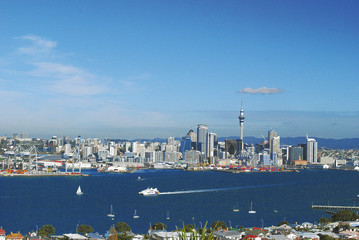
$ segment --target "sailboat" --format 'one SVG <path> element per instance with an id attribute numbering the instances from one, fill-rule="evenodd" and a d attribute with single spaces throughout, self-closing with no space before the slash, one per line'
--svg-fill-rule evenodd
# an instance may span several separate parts
<path id="1" fill-rule="evenodd" d="M 276 207 L 276 204 L 275 207 L 273 211 L 274 213 L 278 213 L 278 211 Z"/>
<path id="2" fill-rule="evenodd" d="M 136 209 L 135 209 L 133 218 L 135 218 L 135 219 L 140 217 L 136 214 Z"/>
<path id="3" fill-rule="evenodd" d="M 81 187 L 79 186 L 76 192 L 77 195 L 81 195 L 84 193 L 81 191 Z"/>
<path id="4" fill-rule="evenodd" d="M 170 211 L 167 211 L 167 215 L 166 219 L 169 220 L 170 219 L 169 212 Z"/>
<path id="5" fill-rule="evenodd" d="M 109 214 L 106 215 L 109 217 L 114 218 L 114 216 L 115 216 L 113 212 L 113 208 L 111 204 L 111 209 Z"/>
<path id="6" fill-rule="evenodd" d="M 234 206 L 233 211 L 234 212 L 239 212 L 238 203 Z"/>
<path id="7" fill-rule="evenodd" d="M 251 214 L 255 214 L 256 212 L 257 211 L 253 210 L 252 205 L 252 200 L 251 202 L 251 207 L 249 213 Z"/>

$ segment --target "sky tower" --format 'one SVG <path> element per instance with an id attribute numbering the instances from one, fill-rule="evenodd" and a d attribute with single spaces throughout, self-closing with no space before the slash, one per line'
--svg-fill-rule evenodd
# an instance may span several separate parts
<path id="1" fill-rule="evenodd" d="M 243 103 L 243 102 L 241 99 L 241 107 L 240 114 L 238 118 L 239 119 L 240 133 L 240 138 L 242 141 L 243 144 L 243 128 L 245 116 L 244 118 Z"/>

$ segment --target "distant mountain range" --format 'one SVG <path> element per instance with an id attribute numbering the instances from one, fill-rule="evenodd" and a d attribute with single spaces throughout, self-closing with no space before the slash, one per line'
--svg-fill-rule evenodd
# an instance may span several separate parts
<path id="1" fill-rule="evenodd" d="M 352 138 L 336 139 L 318 138 L 314 137 L 318 143 L 318 148 L 322 148 L 322 147 L 330 149 L 359 149 L 359 138 Z M 297 146 L 295 145 L 306 143 L 306 137 L 281 137 L 281 145 L 292 145 Z M 252 145 L 258 144 L 264 141 L 264 138 L 251 137 L 249 136 L 244 138 L 244 142 L 250 144 L 254 144 Z M 139 140 L 149 142 L 166 142 L 166 138 L 156 138 L 152 139 L 136 139 L 131 141 L 135 141 Z M 224 142 L 227 139 L 239 139 L 239 136 L 231 136 L 229 137 L 218 137 L 218 141 Z M 115 141 L 129 141 L 129 140 L 112 139 Z M 176 137 L 175 140 L 181 140 L 181 138 Z"/>

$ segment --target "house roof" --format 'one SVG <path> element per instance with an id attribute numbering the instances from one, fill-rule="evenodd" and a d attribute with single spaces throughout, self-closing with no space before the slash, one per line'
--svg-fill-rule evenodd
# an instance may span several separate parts
<path id="1" fill-rule="evenodd" d="M 69 239 L 82 240 L 87 240 L 88 238 L 82 235 L 78 234 L 65 234 L 63 235 L 69 238 Z"/>
<path id="2" fill-rule="evenodd" d="M 6 236 L 6 239 L 22 239 L 23 237 L 23 235 L 19 232 L 17 233 L 12 233 Z"/>
<path id="3" fill-rule="evenodd" d="M 1 226 L 0 231 L 0 235 L 5 235 L 5 231 Z"/>
<path id="4" fill-rule="evenodd" d="M 97 233 L 89 233 L 87 234 L 88 238 L 97 239 L 105 239 Z"/>

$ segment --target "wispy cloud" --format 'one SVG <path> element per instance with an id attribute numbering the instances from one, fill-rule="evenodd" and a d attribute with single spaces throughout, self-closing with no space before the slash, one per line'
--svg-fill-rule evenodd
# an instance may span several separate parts
<path id="1" fill-rule="evenodd" d="M 57 93 L 68 95 L 77 95 L 81 96 L 88 95 L 94 95 L 103 93 L 109 90 L 104 84 L 100 83 L 100 77 L 94 75 L 90 73 L 85 70 L 71 65 L 67 65 L 59 63 L 43 62 L 34 63 L 36 69 L 30 73 L 31 75 L 42 78 L 51 79 L 48 83 L 48 89 Z"/>
<path id="2" fill-rule="evenodd" d="M 136 81 L 141 80 L 145 80 L 150 78 L 150 74 L 148 73 L 142 73 L 142 74 L 131 76 L 128 77 L 122 80 L 119 81 L 126 87 L 132 87 L 135 83 Z"/>
<path id="3" fill-rule="evenodd" d="M 31 57 L 24 63 L 33 67 L 33 69 L 26 73 L 28 76 L 35 77 L 35 81 L 41 81 L 45 84 L 39 84 L 42 88 L 46 88 L 46 92 L 51 92 L 59 94 L 78 96 L 94 95 L 101 94 L 109 90 L 110 88 L 106 86 L 104 82 L 105 77 L 95 75 L 86 70 L 73 65 L 60 63 L 57 59 L 59 54 L 56 51 L 57 42 L 35 35 L 28 35 L 15 38 L 17 39 L 24 40 L 27 46 L 18 47 L 17 54 L 24 55 Z M 52 58 L 48 61 L 49 54 Z"/>
<path id="4" fill-rule="evenodd" d="M 58 45 L 55 41 L 48 40 L 39 36 L 35 35 L 27 35 L 25 36 L 15 38 L 17 39 L 28 40 L 30 43 L 30 45 L 26 47 L 20 47 L 17 49 L 19 53 L 23 54 L 32 55 L 37 55 L 41 54 L 48 53 Z"/>
<path id="5" fill-rule="evenodd" d="M 255 94 L 274 94 L 283 92 L 283 90 L 282 89 L 274 88 L 263 87 L 255 89 L 253 88 L 246 88 L 238 90 L 238 93 Z"/>

